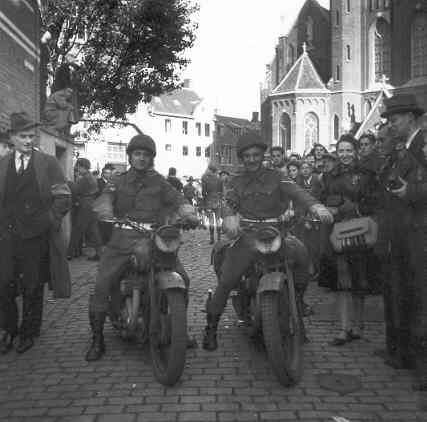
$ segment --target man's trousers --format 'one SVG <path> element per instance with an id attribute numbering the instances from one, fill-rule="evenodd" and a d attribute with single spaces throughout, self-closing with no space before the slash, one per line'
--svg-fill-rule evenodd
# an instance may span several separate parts
<path id="1" fill-rule="evenodd" d="M 22 322 L 19 333 L 22 337 L 33 337 L 38 324 L 40 309 L 39 303 L 42 290 L 42 286 L 45 281 L 41 275 L 45 273 L 43 270 L 44 260 L 48 252 L 48 242 L 46 233 L 41 236 L 29 239 L 23 239 L 14 233 L 6 232 L 0 236 L 0 310 L 3 320 L 2 325 L 4 330 L 15 337 L 18 333 L 18 310 L 16 302 L 16 274 L 23 274 L 20 280 L 23 299 L 23 309 Z"/>

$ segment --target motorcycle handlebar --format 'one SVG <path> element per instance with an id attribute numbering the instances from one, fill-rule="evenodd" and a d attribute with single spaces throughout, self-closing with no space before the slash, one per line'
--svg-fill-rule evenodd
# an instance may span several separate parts
<path id="1" fill-rule="evenodd" d="M 163 226 L 168 226 L 185 229 L 191 228 L 193 229 L 197 228 L 200 224 L 194 225 L 196 224 L 189 224 L 189 222 L 183 219 L 179 219 L 173 223 L 166 224 L 152 223 L 141 223 L 134 220 L 128 217 L 123 218 L 117 218 L 103 219 L 99 221 L 101 221 L 119 225 L 126 225 L 132 227 L 134 230 L 142 232 L 155 231 Z"/>

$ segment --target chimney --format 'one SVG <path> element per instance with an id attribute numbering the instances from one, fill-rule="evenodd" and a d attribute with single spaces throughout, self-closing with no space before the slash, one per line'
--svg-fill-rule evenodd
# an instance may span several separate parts
<path id="1" fill-rule="evenodd" d="M 259 120 L 259 112 L 252 112 L 252 116 L 251 123 L 257 123 Z"/>
<path id="2" fill-rule="evenodd" d="M 185 79 L 184 78 L 184 83 L 183 87 L 186 88 L 191 88 L 191 79 L 187 79 L 189 78 Z"/>

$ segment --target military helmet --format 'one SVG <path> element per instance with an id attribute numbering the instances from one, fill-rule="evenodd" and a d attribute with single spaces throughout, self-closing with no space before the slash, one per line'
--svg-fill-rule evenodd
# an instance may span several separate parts
<path id="1" fill-rule="evenodd" d="M 147 150 L 152 153 L 153 157 L 156 155 L 156 146 L 154 141 L 150 136 L 143 134 L 138 134 L 133 137 L 130 141 L 127 147 L 126 152 L 129 156 L 134 150 L 141 149 Z"/>
<path id="2" fill-rule="evenodd" d="M 267 150 L 267 146 L 262 139 L 259 133 L 255 131 L 251 130 L 252 131 L 247 131 L 240 136 L 236 144 L 237 156 L 241 157 L 242 153 L 249 148 L 256 146 L 261 148 L 265 151 Z"/>

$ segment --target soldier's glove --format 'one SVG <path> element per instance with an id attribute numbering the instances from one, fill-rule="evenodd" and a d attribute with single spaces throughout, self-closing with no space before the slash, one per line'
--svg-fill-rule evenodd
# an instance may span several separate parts
<path id="1" fill-rule="evenodd" d="M 224 217 L 222 226 L 225 234 L 229 239 L 233 239 L 237 237 L 239 233 L 240 224 L 240 220 L 239 216 L 233 215 L 225 217 Z"/>
<path id="2" fill-rule="evenodd" d="M 310 211 L 318 217 L 322 223 L 331 224 L 333 223 L 334 219 L 332 214 L 331 213 L 324 205 L 320 204 L 314 204 L 314 205 L 310 207 Z"/>

